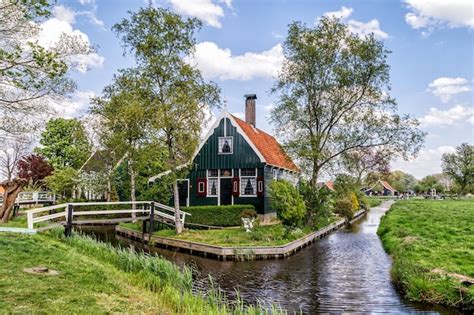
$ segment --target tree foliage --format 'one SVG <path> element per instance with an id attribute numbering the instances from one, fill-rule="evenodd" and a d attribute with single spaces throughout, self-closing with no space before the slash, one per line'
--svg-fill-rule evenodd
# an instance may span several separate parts
<path id="1" fill-rule="evenodd" d="M 206 82 L 197 68 L 188 63 L 184 60 L 193 54 L 196 42 L 195 35 L 202 25 L 198 19 L 185 19 L 166 9 L 149 7 L 132 13 L 126 18 L 114 25 L 113 29 L 121 39 L 126 53 L 134 55 L 137 64 L 136 71 L 139 75 L 141 86 L 145 92 L 144 97 L 141 101 L 145 103 L 151 128 L 149 135 L 153 136 L 155 140 L 166 152 L 165 166 L 173 171 L 174 179 L 180 178 L 178 167 L 189 162 L 198 144 L 202 125 L 205 120 L 205 110 L 219 103 L 219 90 L 215 84 Z M 174 181 L 174 200 L 175 208 L 179 209 L 178 185 Z M 181 228 L 178 222 L 176 231 L 180 232 Z M 176 217 L 180 212 L 176 211 Z"/>
<path id="2" fill-rule="evenodd" d="M 417 193 L 428 193 L 432 190 L 430 189 L 435 189 L 437 193 L 443 193 L 445 189 L 444 185 L 440 182 L 439 177 L 435 175 L 429 175 L 418 181 L 414 187 L 414 191 Z"/>
<path id="3" fill-rule="evenodd" d="M 45 0 L 23 0 L 19 1 L 5 0 L 0 0 L 0 133 L 13 134 L 28 131 L 34 126 L 33 122 L 50 110 L 48 103 L 48 98 L 60 98 L 75 90 L 75 84 L 68 76 L 68 70 L 76 65 L 70 57 L 78 55 L 86 55 L 94 51 L 84 39 L 79 36 L 62 34 L 59 41 L 48 47 L 41 46 L 37 41 L 40 30 L 40 22 L 49 15 L 50 4 Z"/>
<path id="4" fill-rule="evenodd" d="M 44 179 L 52 174 L 53 168 L 44 157 L 36 154 L 31 154 L 22 157 L 17 163 L 18 177 L 25 179 L 33 186 L 38 186 L 38 184 L 42 185 Z"/>
<path id="5" fill-rule="evenodd" d="M 363 149 L 353 150 L 346 152 L 341 155 L 341 161 L 346 171 L 355 177 L 358 183 L 361 184 L 363 179 L 370 173 L 388 174 L 390 169 L 391 154 L 388 150 L 369 148 L 365 148 Z"/>
<path id="6" fill-rule="evenodd" d="M 396 102 L 389 94 L 390 86 L 389 66 L 387 62 L 388 51 L 383 44 L 372 35 L 360 37 L 349 32 L 348 27 L 335 19 L 323 17 L 313 29 L 299 22 L 290 24 L 287 37 L 284 44 L 285 61 L 273 90 L 280 97 L 271 117 L 282 137 L 289 153 L 296 157 L 311 179 L 311 186 L 316 187 L 319 173 L 345 153 L 355 150 L 383 147 L 394 155 L 406 156 L 418 152 L 425 135 L 417 129 L 418 122 L 408 116 L 401 116 L 396 113 Z"/>
<path id="7" fill-rule="evenodd" d="M 76 184 L 78 180 L 77 175 L 78 177 L 78 172 L 73 168 L 68 166 L 61 169 L 56 169 L 53 174 L 45 178 L 46 183 L 49 188 L 56 194 L 64 198 L 72 198 L 73 194 Z"/>
<path id="8" fill-rule="evenodd" d="M 292 227 L 296 227 L 302 224 L 306 214 L 307 213 L 305 203 L 303 198 L 295 187 L 290 182 L 283 180 L 279 180 L 270 182 L 270 194 L 272 207 L 277 213 L 278 217 L 285 226 Z"/>
<path id="9" fill-rule="evenodd" d="M 455 153 L 445 153 L 442 158 L 442 164 L 443 172 L 453 180 L 459 188 L 461 194 L 468 192 L 468 190 L 474 190 L 474 146 L 467 143 L 464 143 L 457 147 Z"/>
<path id="10" fill-rule="evenodd" d="M 56 169 L 62 169 L 68 167 L 78 170 L 91 154 L 91 146 L 89 142 L 84 129 L 80 122 L 76 119 L 55 118 L 57 119 L 52 119 L 47 122 L 45 130 L 42 132 L 40 142 L 41 146 L 36 148 L 35 151 L 39 154 L 47 158 L 51 165 Z"/>

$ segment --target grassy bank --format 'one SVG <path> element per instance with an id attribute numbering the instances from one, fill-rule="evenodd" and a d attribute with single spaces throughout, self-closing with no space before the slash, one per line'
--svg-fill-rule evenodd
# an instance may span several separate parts
<path id="1" fill-rule="evenodd" d="M 0 273 L 2 277 L 0 284 L 0 310 L 7 313 L 41 313 L 45 314 L 70 313 L 134 313 L 181 314 L 261 314 L 262 310 L 254 307 L 245 307 L 241 301 L 230 303 L 218 292 L 211 291 L 205 296 L 196 296 L 191 293 L 192 277 L 189 270 L 180 270 L 173 264 L 163 259 L 135 253 L 129 250 L 115 248 L 87 237 L 77 236 L 67 239 L 63 238 L 60 233 L 51 233 L 47 235 L 27 235 L 0 233 Z M 58 275 L 53 276 L 25 273 L 24 268 L 43 266 L 59 271 Z"/>
<path id="2" fill-rule="evenodd" d="M 474 286 L 462 282 L 465 277 L 474 278 L 474 201 L 441 200 L 443 201 L 412 200 L 408 201 L 398 201 L 383 218 L 378 233 L 387 252 L 393 256 L 392 278 L 408 299 L 412 300 L 473 309 L 474 305 Z"/>

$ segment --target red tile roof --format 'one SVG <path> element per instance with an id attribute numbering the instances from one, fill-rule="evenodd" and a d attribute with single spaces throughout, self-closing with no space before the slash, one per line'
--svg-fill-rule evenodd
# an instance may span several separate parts
<path id="1" fill-rule="evenodd" d="M 297 172 L 300 172 L 299 168 L 297 167 L 291 159 L 286 153 L 278 142 L 274 137 L 259 129 L 255 128 L 251 125 L 240 119 L 232 115 L 232 116 L 242 129 L 250 140 L 255 146 L 258 150 L 263 156 L 268 164 Z"/>
<path id="2" fill-rule="evenodd" d="M 381 180 L 379 181 L 383 187 L 391 191 L 397 191 L 386 181 Z"/>
<path id="3" fill-rule="evenodd" d="M 4 189 L 1 185 L 0 187 L 0 194 L 3 194 L 4 193 Z"/>
<path id="4" fill-rule="evenodd" d="M 334 184 L 332 181 L 327 181 L 329 182 L 325 182 L 325 186 L 332 191 L 335 191 Z"/>

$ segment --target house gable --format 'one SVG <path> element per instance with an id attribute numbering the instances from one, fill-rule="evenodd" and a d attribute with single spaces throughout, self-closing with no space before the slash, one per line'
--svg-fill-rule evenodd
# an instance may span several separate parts
<path id="1" fill-rule="evenodd" d="M 193 166 L 196 170 L 217 169 L 231 169 L 254 168 L 261 165 L 266 162 L 260 152 L 254 148 L 252 143 L 246 139 L 245 135 L 240 129 L 230 115 L 223 114 L 217 121 L 201 144 L 193 160 Z M 232 154 L 219 154 L 219 137 L 229 137 L 232 142 Z"/>

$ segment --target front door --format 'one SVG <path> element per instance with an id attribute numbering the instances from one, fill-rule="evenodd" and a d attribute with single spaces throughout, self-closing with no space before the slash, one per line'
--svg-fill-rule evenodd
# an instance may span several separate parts
<path id="1" fill-rule="evenodd" d="M 179 203 L 180 207 L 184 207 L 188 206 L 188 181 L 186 180 L 182 180 L 184 181 L 178 181 L 179 200 Z"/>
<path id="2" fill-rule="evenodd" d="M 232 179 L 230 178 L 221 178 L 220 181 L 220 205 L 231 205 L 232 203 Z"/>

